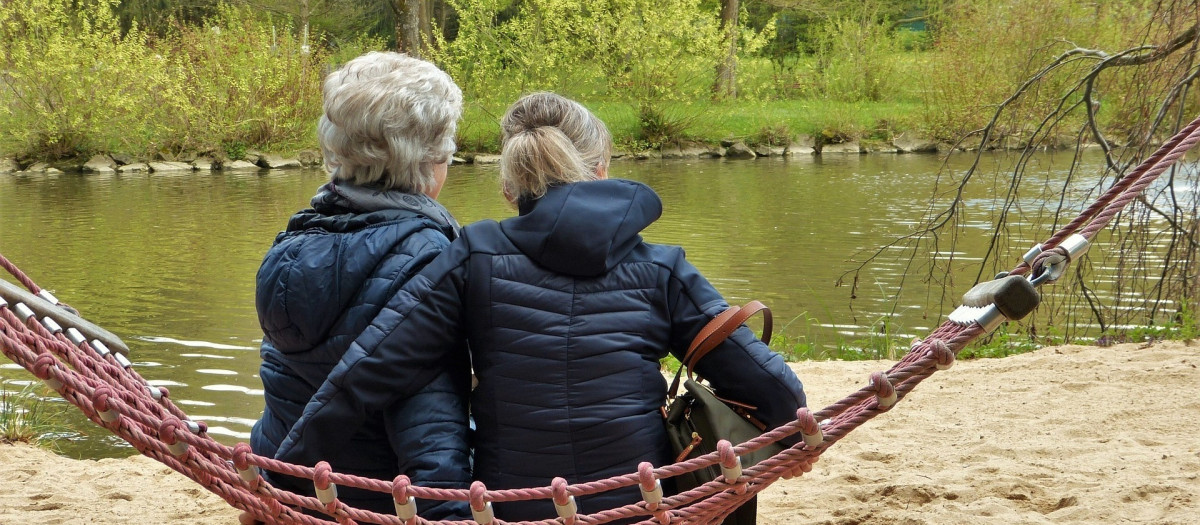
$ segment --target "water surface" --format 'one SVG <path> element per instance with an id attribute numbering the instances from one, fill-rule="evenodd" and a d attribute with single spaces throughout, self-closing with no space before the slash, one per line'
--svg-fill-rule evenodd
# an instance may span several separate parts
<path id="1" fill-rule="evenodd" d="M 213 434 L 228 442 L 245 439 L 262 406 L 257 350 L 261 337 L 253 302 L 255 272 L 266 249 L 292 213 L 305 206 L 325 176 L 317 170 L 222 173 L 77 175 L 65 174 L 0 176 L 0 252 L 23 268 L 39 284 L 128 342 L 138 369 L 151 383 L 170 388 L 173 399 L 196 419 L 207 421 Z M 889 336 L 908 337 L 926 334 L 947 311 L 917 277 L 904 278 L 910 253 L 887 249 L 876 265 L 860 276 L 856 297 L 834 284 L 868 254 L 910 231 L 925 213 L 941 161 L 933 155 L 828 155 L 793 159 L 648 161 L 616 161 L 609 174 L 648 183 L 664 199 L 664 216 L 644 233 L 648 241 L 683 245 L 690 259 L 732 303 L 761 299 L 775 310 L 777 331 L 820 345 L 850 344 L 886 332 Z M 454 166 L 440 200 L 464 223 L 511 216 L 514 212 L 498 195 L 494 166 Z M 968 196 L 963 213 L 969 218 L 955 257 L 966 287 L 977 273 L 1000 190 L 985 187 Z M 59 447 L 67 453 L 97 457 L 127 453 L 121 442 L 76 414 Z M 1061 177 L 1069 159 L 1043 155 L 1029 172 L 1046 178 L 1049 195 L 1032 191 L 1029 203 L 1062 197 Z M 10 363 L 0 364 L 0 381 L 11 391 L 31 381 L 33 376 Z M 1042 216 L 1011 217 L 1010 231 L 1034 243 Z M 1081 207 L 1087 195 L 1077 195 L 1069 207 Z M 969 159 L 964 156 L 950 160 L 961 168 Z"/>

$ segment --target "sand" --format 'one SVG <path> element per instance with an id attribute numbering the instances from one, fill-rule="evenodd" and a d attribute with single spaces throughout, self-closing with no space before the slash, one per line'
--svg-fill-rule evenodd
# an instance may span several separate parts
<path id="1" fill-rule="evenodd" d="M 895 524 L 1087 524 L 1110 523 L 1200 524 L 1200 345 L 1166 341 L 1150 345 L 1125 344 L 1107 348 L 1076 346 L 1054 347 L 1003 359 L 965 361 L 928 379 L 892 411 L 868 423 L 829 450 L 808 475 L 772 485 L 760 497 L 760 525 L 808 523 L 846 525 Z M 27 446 L 0 446 L 0 524 L 124 524 L 128 523 L 237 524 L 237 512 L 185 478 L 145 457 L 80 462 Z M 795 364 L 814 407 L 823 407 L 864 384 L 870 371 L 887 369 L 889 362 L 819 362 Z"/>

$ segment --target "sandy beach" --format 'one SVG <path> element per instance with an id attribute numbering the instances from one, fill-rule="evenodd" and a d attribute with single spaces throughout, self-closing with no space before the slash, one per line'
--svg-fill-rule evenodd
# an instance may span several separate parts
<path id="1" fill-rule="evenodd" d="M 870 422 L 829 450 L 807 475 L 778 483 L 764 491 L 759 505 L 760 525 L 807 524 L 854 525 L 910 524 L 1086 524 L 1109 523 L 1200 524 L 1200 344 L 1166 342 L 1149 345 L 1125 344 L 1112 347 L 1062 346 L 1002 359 L 965 361 L 931 377 L 890 412 Z M 0 446 L 0 524 L 237 524 L 237 512 L 213 494 L 147 457 L 80 462 L 27 446 Z M 795 362 L 813 408 L 826 406 L 864 384 L 870 371 L 887 369 L 891 362 Z"/>

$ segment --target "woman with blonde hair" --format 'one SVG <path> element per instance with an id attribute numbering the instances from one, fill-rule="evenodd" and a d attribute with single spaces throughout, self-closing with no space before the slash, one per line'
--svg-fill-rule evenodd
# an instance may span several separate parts
<path id="1" fill-rule="evenodd" d="M 324 111 L 317 127 L 329 179 L 311 200 L 311 207 L 292 216 L 265 256 L 257 276 L 256 306 L 263 333 L 260 371 L 266 402 L 262 417 L 252 429 L 251 446 L 257 454 L 272 457 L 289 432 L 302 422 L 302 412 L 354 341 L 401 286 L 450 244 L 459 227 L 449 212 L 435 200 L 445 181 L 457 122 L 462 110 L 462 93 L 449 76 L 430 63 L 396 53 L 372 52 L 354 59 L 326 77 L 323 85 Z M 346 445 L 306 464 L 327 460 L 335 471 L 390 481 L 400 473 L 425 486 L 463 488 L 470 482 L 465 400 L 469 386 L 468 366 L 453 353 L 423 367 L 424 374 L 405 385 L 408 394 L 374 406 L 359 426 L 308 432 L 307 439 L 345 438 Z M 394 513 L 394 501 L 388 495 L 344 487 L 339 495 L 347 504 L 383 513 Z M 455 501 L 426 508 L 431 520 L 468 516 L 465 505 Z M 271 483 L 298 493 L 313 494 L 312 483 L 266 472 Z"/>
<path id="2" fill-rule="evenodd" d="M 667 388 L 658 363 L 668 352 L 680 358 L 703 325 L 729 305 L 685 258 L 682 248 L 645 243 L 639 233 L 661 215 L 661 201 L 649 187 L 634 181 L 607 179 L 612 140 L 602 122 L 576 102 L 550 93 L 534 93 L 517 101 L 502 119 L 501 185 L 504 195 L 520 210 L 517 217 L 468 225 L 454 244 L 400 291 L 360 337 L 318 394 L 323 403 L 310 403 L 304 413 L 309 429 L 356 424 L 374 407 L 408 395 L 407 384 L 417 364 L 435 363 L 460 349 L 458 336 L 465 333 L 478 385 L 471 394 L 471 410 L 476 421 L 474 477 L 494 489 L 547 486 L 555 476 L 576 484 L 634 472 L 641 461 L 660 466 L 673 462 L 660 412 Z M 805 401 L 801 384 L 785 362 L 743 326 L 696 366 L 699 373 L 710 380 L 719 395 L 758 407 L 753 414 L 772 428 L 791 420 Z M 555 509 L 547 500 L 496 504 L 496 517 L 506 520 L 537 520 L 555 517 Z M 295 428 L 279 453 L 287 460 L 308 460 L 338 444 L 307 439 L 303 427 Z M 634 503 L 641 498 L 636 486 L 579 499 L 579 512 L 590 513 Z"/>

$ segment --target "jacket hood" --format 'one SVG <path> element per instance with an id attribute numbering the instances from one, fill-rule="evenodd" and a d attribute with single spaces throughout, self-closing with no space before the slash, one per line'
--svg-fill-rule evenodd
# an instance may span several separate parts
<path id="1" fill-rule="evenodd" d="M 436 254 L 441 248 L 429 245 L 431 238 L 452 239 L 455 235 L 453 218 L 433 218 L 429 212 L 442 208 L 435 202 L 431 205 L 417 198 L 414 205 L 406 206 L 401 194 L 391 205 L 363 206 L 364 199 L 346 198 L 347 192 L 333 192 L 327 184 L 313 200 L 314 208 L 299 212 L 290 219 L 287 230 L 279 234 L 259 268 L 256 284 L 256 307 L 264 334 L 278 350 L 287 353 L 306 351 L 322 345 L 343 324 L 364 316 L 369 320 L 401 283 L 416 270 L 414 264 L 428 262 L 425 251 Z M 373 198 L 380 200 L 387 196 L 378 192 Z"/>
<path id="2" fill-rule="evenodd" d="M 442 204 L 423 194 L 403 192 L 356 185 L 340 181 L 331 181 L 321 186 L 311 201 L 312 209 L 300 212 L 289 221 L 288 230 L 294 231 L 317 228 L 338 232 L 362 227 L 361 223 L 376 220 L 386 220 L 406 210 L 423 216 L 456 233 L 460 228 L 459 223 Z"/>
<path id="3" fill-rule="evenodd" d="M 600 275 L 610 270 L 642 241 L 640 232 L 661 216 L 662 206 L 660 198 L 646 185 L 630 180 L 608 179 L 552 186 L 543 197 L 518 203 L 520 216 L 502 221 L 500 225 L 506 236 L 527 256 L 550 270 L 571 276 L 588 277 Z"/>

